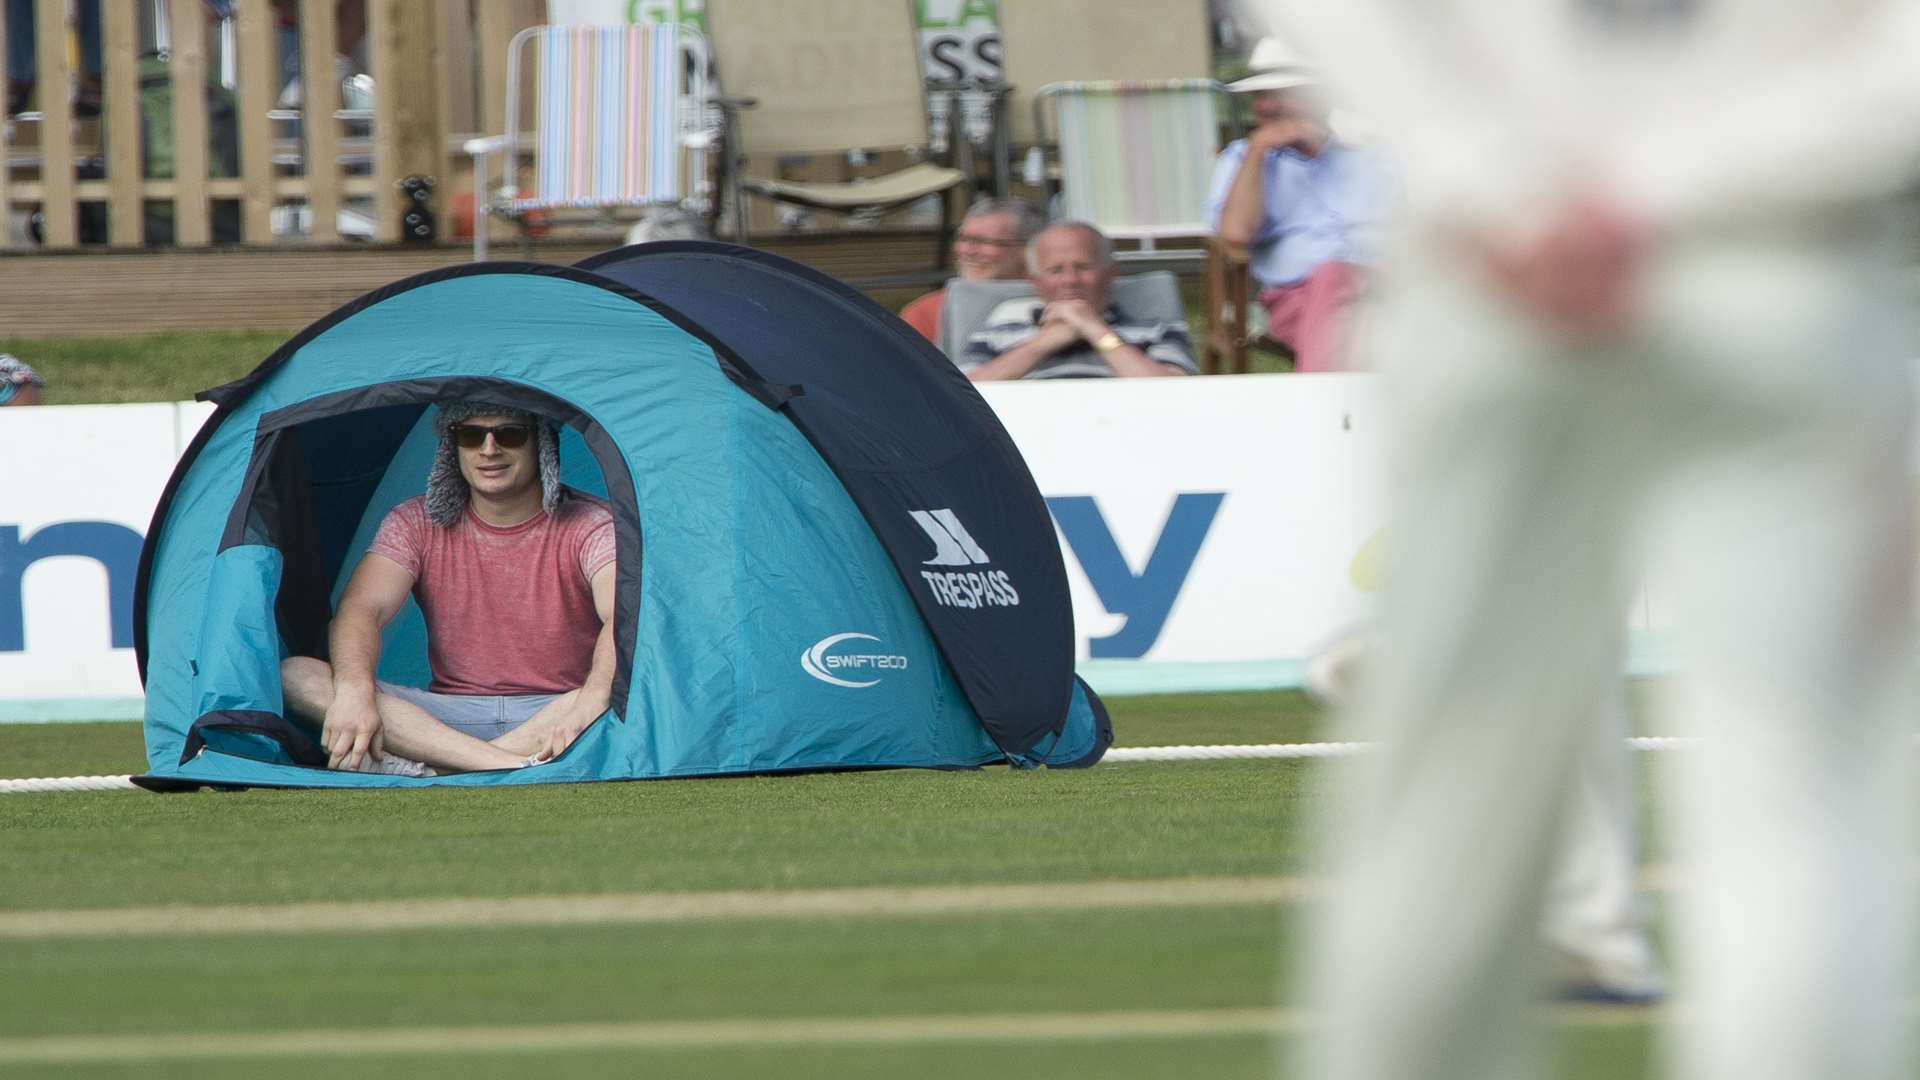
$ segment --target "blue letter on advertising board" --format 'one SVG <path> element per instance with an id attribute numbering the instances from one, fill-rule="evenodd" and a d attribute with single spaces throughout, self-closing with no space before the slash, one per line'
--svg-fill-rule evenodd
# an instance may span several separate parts
<path id="1" fill-rule="evenodd" d="M 1143 656 L 1157 640 L 1226 493 L 1183 493 L 1177 496 L 1145 566 L 1137 575 L 1127 564 L 1095 499 L 1090 496 L 1047 497 L 1048 507 L 1104 608 L 1127 619 L 1114 635 L 1089 639 L 1089 656 L 1096 658 L 1133 658 Z"/>
<path id="2" fill-rule="evenodd" d="M 62 556 L 79 556 L 94 559 L 107 568 L 112 648 L 125 648 L 133 645 L 132 601 L 142 538 L 140 534 L 122 525 L 92 520 L 54 523 L 36 531 L 29 540 L 21 542 L 18 526 L 0 526 L 0 653 L 25 651 L 23 581 L 27 567 L 40 559 Z"/>

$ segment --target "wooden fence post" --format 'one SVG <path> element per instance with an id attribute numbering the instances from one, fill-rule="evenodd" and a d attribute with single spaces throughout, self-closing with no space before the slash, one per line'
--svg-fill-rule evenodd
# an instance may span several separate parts
<path id="1" fill-rule="evenodd" d="M 238 62 L 237 108 L 239 112 L 240 167 L 242 186 L 241 240 L 249 244 L 265 244 L 272 241 L 272 212 L 275 202 L 275 171 L 272 162 L 272 127 L 267 115 L 278 93 L 280 71 L 274 29 L 274 17 L 267 0 L 240 0 L 236 5 L 236 34 Z"/>
<path id="2" fill-rule="evenodd" d="M 336 0 L 300 0 L 301 74 L 305 178 L 311 222 L 310 236 L 314 242 L 337 242 L 341 184 L 338 163 L 339 127 L 334 115 L 339 106 L 340 85 L 335 73 Z"/>
<path id="3" fill-rule="evenodd" d="M 104 4 L 102 12 L 105 67 L 103 89 L 104 130 L 108 189 L 108 242 L 115 247 L 139 246 L 144 240 L 145 208 L 143 198 L 144 167 L 142 158 L 135 11 L 133 4 Z"/>
<path id="4" fill-rule="evenodd" d="M 535 0 L 483 0 L 475 6 L 475 32 L 479 129 L 485 135 L 503 135 L 507 129 L 506 98 L 506 74 L 510 42 L 521 30 L 544 22 L 544 4 Z M 482 211 L 493 193 L 485 189 L 492 177 L 474 176 L 475 228 L 492 228 L 497 220 Z M 531 125 L 533 94 L 525 94 L 520 120 L 522 131 Z M 520 160 L 517 149 L 509 148 L 503 151 L 504 160 L 499 167 L 516 169 Z M 512 232 L 503 226 L 498 232 L 503 238 Z M 522 77 L 531 78 L 534 72 L 529 71 Z"/>
<path id="5" fill-rule="evenodd" d="M 465 173 L 465 156 L 453 139 L 479 133 L 475 95 L 474 50 L 476 39 L 473 15 L 466 0 L 441 0 L 436 6 L 437 18 L 433 36 L 440 42 L 439 77 L 437 85 L 438 125 L 440 137 L 437 197 L 437 241 L 446 242 L 454 237 L 453 198 L 462 186 L 455 181 Z"/>
<path id="6" fill-rule="evenodd" d="M 373 190 L 376 241 L 393 243 L 401 238 L 402 193 L 396 186 L 402 178 L 415 175 L 434 176 L 441 170 L 444 138 L 439 124 L 436 23 L 434 7 L 411 0 L 369 0 L 368 23 L 376 102 Z M 439 202 L 444 206 L 447 196 L 443 191 Z"/>
<path id="7" fill-rule="evenodd" d="M 77 244 L 76 208 L 74 198 L 74 164 L 68 54 L 68 24 L 65 0 L 35 0 L 36 41 L 35 45 L 37 93 L 41 119 L 39 127 L 40 181 L 44 247 L 51 249 L 71 248 Z"/>
<path id="8" fill-rule="evenodd" d="M 544 22 L 543 4 L 535 0 L 484 0 L 476 6 L 475 34 L 477 54 L 480 130 L 486 134 L 502 134 L 506 128 L 505 100 L 508 47 L 513 37 L 521 30 Z M 531 105 L 523 110 L 523 126 L 531 120 Z"/>
<path id="9" fill-rule="evenodd" d="M 205 247 L 210 241 L 209 201 L 207 185 L 209 160 L 206 52 L 207 28 L 202 0 L 170 0 L 171 36 L 169 64 L 172 96 L 175 228 L 174 243 L 182 247 Z"/>

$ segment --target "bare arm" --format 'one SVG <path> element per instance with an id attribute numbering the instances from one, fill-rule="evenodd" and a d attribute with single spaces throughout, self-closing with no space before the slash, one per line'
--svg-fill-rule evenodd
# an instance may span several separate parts
<path id="1" fill-rule="evenodd" d="M 328 768 L 356 770 L 369 752 L 377 756 L 385 751 L 380 718 L 375 702 L 375 673 L 379 655 L 381 630 L 400 609 L 413 585 L 414 575 L 384 556 L 370 554 L 362 558 L 343 593 L 328 631 L 335 697 L 324 718 L 321 742 L 329 754 Z"/>
<path id="2" fill-rule="evenodd" d="M 588 704 L 596 717 L 608 708 L 616 663 L 613 624 L 616 564 L 611 561 L 594 575 L 591 584 L 597 614 L 602 622 L 588 676 L 580 689 L 582 702 Z"/>
<path id="3" fill-rule="evenodd" d="M 1083 301 L 1069 300 L 1050 304 L 1042 315 L 1043 323 L 1050 326 L 1063 324 L 1072 328 L 1075 338 L 1092 344 L 1118 377 L 1153 377 L 1188 374 L 1184 370 L 1153 358 L 1143 350 L 1121 339 L 1090 305 Z M 1107 348 L 1100 349 L 1101 342 L 1108 342 Z"/>
<path id="4" fill-rule="evenodd" d="M 1054 323 L 1045 325 L 1036 336 L 967 372 L 968 379 L 975 381 L 1017 380 L 1024 377 L 1046 358 L 1080 340 L 1079 335 L 1070 326 Z"/>
<path id="5" fill-rule="evenodd" d="M 1261 125 L 1248 135 L 1245 153 L 1221 204 L 1216 232 L 1222 239 L 1239 246 L 1251 245 L 1260 233 L 1266 215 L 1264 178 L 1267 155 L 1273 150 L 1292 146 L 1311 156 L 1317 155 L 1328 139 L 1327 130 L 1307 120 L 1289 119 Z"/>
<path id="6" fill-rule="evenodd" d="M 1186 371 L 1174 365 L 1157 360 L 1136 346 L 1124 342 L 1103 352 L 1102 356 L 1120 377 L 1152 377 L 1186 375 Z"/>
<path id="7" fill-rule="evenodd" d="M 596 642 L 590 669 L 585 681 L 578 689 L 557 699 L 540 711 L 555 710 L 551 724 L 535 723 L 548 719 L 538 714 L 529 720 L 527 727 L 544 734 L 544 740 L 537 753 L 548 759 L 558 756 L 589 726 L 607 711 L 609 706 L 616 659 L 613 616 L 615 592 L 616 563 L 610 562 L 593 575 L 591 583 L 596 612 L 602 623 Z"/>

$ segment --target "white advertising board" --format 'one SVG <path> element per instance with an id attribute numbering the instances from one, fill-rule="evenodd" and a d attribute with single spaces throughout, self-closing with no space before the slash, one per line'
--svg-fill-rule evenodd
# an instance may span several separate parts
<path id="1" fill-rule="evenodd" d="M 1375 380 L 1361 375 L 1253 377 L 997 384 L 982 388 L 1025 456 L 1053 513 L 1071 578 L 1080 657 L 1214 663 L 1305 657 L 1364 614 L 1369 599 L 1355 561 L 1382 523 L 1373 478 L 1381 443 Z"/>
<path id="2" fill-rule="evenodd" d="M 1010 384 L 984 388 L 1047 496 L 1069 571 L 1081 658 L 1140 669 L 1139 660 L 1205 665 L 1298 660 L 1365 613 L 1368 595 L 1355 574 L 1355 558 L 1380 526 L 1372 476 L 1380 436 L 1375 386 L 1368 376 L 1244 376 L 1199 379 Z M 140 693 L 131 647 L 131 590 L 141 538 L 173 464 L 212 408 L 202 403 L 0 410 L 0 459 L 14 464 L 0 495 L 0 719 L 90 714 L 86 702 L 129 702 Z"/>
<path id="3" fill-rule="evenodd" d="M 172 403 L 112 406 L 56 406 L 0 409 L 0 461 L 7 462 L 7 478 L 0 490 L 0 699 L 123 698 L 141 693 L 131 649 L 131 599 L 141 542 L 157 499 L 182 448 L 179 409 Z"/>

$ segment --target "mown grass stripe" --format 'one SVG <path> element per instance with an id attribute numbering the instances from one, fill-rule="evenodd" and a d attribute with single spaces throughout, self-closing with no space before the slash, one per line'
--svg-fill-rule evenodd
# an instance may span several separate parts
<path id="1" fill-rule="evenodd" d="M 1290 902 L 1318 894 L 1323 886 L 1306 878 L 1256 877 L 1133 881 L 661 893 L 567 896 L 474 897 L 412 900 L 324 902 L 237 906 L 165 906 L 91 910 L 47 910 L 0 912 L 0 939 L 408 930 L 604 924 L 642 924 L 734 919 L 973 914 L 1040 910 L 1204 906 Z"/>
<path id="2" fill-rule="evenodd" d="M 46 1036 L 0 1039 L 0 1065 L 71 1064 L 145 1061 L 362 1056 L 416 1054 L 483 1054 L 638 1049 L 720 1048 L 820 1044 L 907 1044 L 933 1042 L 1158 1039 L 1274 1036 L 1307 1029 L 1319 1021 L 1313 1013 L 1268 1007 L 1023 1014 L 948 1014 L 866 1017 L 771 1018 L 399 1028 L 314 1029 L 253 1032 L 192 1032 Z M 1639 1007 L 1556 1006 L 1536 1011 L 1538 1019 L 1564 1026 L 1627 1026 L 1650 1022 L 1655 1010 Z"/>
<path id="3" fill-rule="evenodd" d="M 754 1019 L 379 1029 L 42 1037 L 0 1041 L 0 1063 L 50 1064 L 181 1059 L 567 1051 L 611 1049 L 727 1048 L 786 1044 L 892 1044 L 937 1041 L 1008 1041 L 1262 1035 L 1281 1030 L 1282 1014 L 1271 1008 L 1095 1013 L 948 1015 L 854 1018 Z"/>
<path id="4" fill-rule="evenodd" d="M 1091 909 L 1222 906 L 1297 902 L 1324 896 L 1331 886 L 1321 878 L 1276 876 L 1016 884 L 863 887 L 826 889 L 638 893 L 573 896 L 478 897 L 215 906 L 181 905 L 105 909 L 0 911 L 0 940 L 108 937 L 532 927 L 604 924 L 632 925 L 737 919 L 1002 913 L 1066 908 Z M 1665 863 L 1641 868 L 1640 889 L 1657 893 L 1673 891 L 1681 885 L 1680 870 Z"/>

